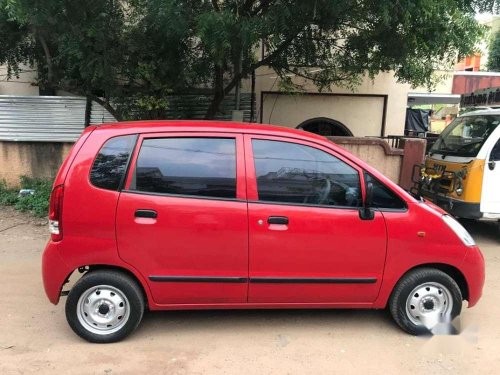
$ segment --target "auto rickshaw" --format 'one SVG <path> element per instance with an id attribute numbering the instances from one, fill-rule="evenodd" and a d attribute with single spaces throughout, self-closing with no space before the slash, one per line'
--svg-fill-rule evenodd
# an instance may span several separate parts
<path id="1" fill-rule="evenodd" d="M 414 180 L 416 193 L 432 201 L 456 217 L 460 218 L 482 220 L 498 220 L 500 228 L 500 109 L 489 109 L 471 112 L 458 117 L 446 127 L 429 151 L 425 161 L 425 165 L 415 169 Z"/>

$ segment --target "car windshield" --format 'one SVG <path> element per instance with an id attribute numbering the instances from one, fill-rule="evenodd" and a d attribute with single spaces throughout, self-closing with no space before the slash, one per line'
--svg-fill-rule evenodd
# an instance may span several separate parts
<path id="1" fill-rule="evenodd" d="M 483 144 L 500 122 L 500 115 L 470 115 L 456 118 L 451 124 L 447 126 L 429 152 L 434 153 L 438 153 L 448 155 L 476 157 Z"/>

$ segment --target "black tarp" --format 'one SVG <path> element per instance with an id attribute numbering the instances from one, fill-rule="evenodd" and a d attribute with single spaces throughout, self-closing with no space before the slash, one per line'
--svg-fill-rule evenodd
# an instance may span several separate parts
<path id="1" fill-rule="evenodd" d="M 413 133 L 424 133 L 428 131 L 429 123 L 429 110 L 417 109 L 407 108 L 406 114 L 405 129 L 406 133 L 412 132 Z"/>

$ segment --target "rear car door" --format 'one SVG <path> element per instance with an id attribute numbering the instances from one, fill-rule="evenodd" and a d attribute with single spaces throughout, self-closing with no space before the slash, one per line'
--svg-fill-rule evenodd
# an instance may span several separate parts
<path id="1" fill-rule="evenodd" d="M 365 220 L 360 217 L 364 179 L 360 169 L 325 147 L 309 142 L 276 137 L 250 136 L 245 137 L 245 149 L 248 179 L 250 264 L 249 302 L 262 303 L 336 303 L 340 304 L 369 303 L 376 299 L 382 280 L 386 250 L 386 227 L 382 213 L 376 210 L 373 219 Z"/>
<path id="2" fill-rule="evenodd" d="M 140 271 L 148 281 L 155 302 L 163 304 L 241 303 L 247 301 L 248 255 L 248 228 L 244 158 L 241 153 L 243 149 L 243 139 L 241 135 L 218 133 L 169 133 L 165 134 L 151 134 L 140 136 L 131 165 L 125 188 L 120 195 L 117 212 L 117 240 L 120 257 Z"/>

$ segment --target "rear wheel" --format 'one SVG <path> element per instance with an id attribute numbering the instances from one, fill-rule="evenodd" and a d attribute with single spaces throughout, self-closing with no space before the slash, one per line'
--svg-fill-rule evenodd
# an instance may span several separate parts
<path id="1" fill-rule="evenodd" d="M 440 324 L 450 324 L 452 320 L 460 314 L 462 303 L 462 297 L 460 289 L 455 281 L 447 274 L 439 270 L 431 268 L 422 268 L 411 271 L 400 280 L 394 289 L 389 304 L 389 308 L 392 316 L 398 325 L 407 332 L 414 335 L 425 334 L 429 333 Z"/>
<path id="2" fill-rule="evenodd" d="M 100 270 L 91 272 L 82 277 L 70 291 L 66 304 L 66 317 L 70 326 L 76 334 L 90 342 L 103 343 L 115 342 L 124 338 L 134 331 L 141 321 L 144 310 L 144 298 L 141 290 L 134 279 L 121 272 Z"/>

